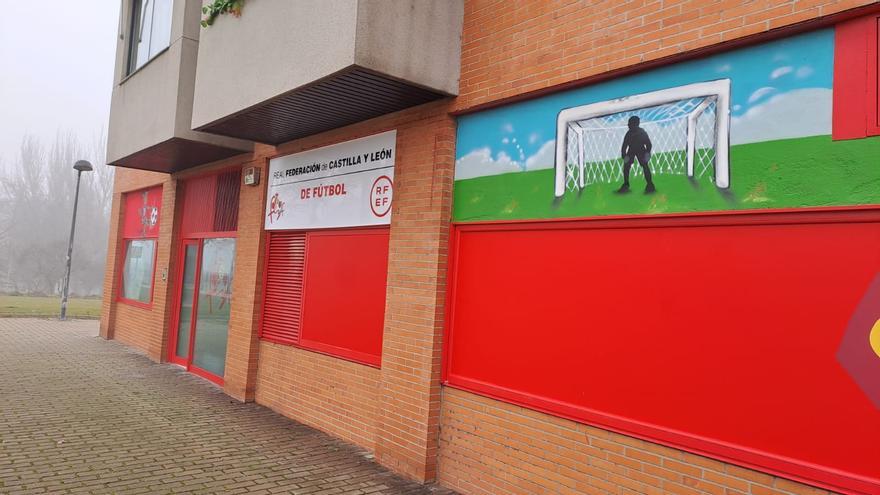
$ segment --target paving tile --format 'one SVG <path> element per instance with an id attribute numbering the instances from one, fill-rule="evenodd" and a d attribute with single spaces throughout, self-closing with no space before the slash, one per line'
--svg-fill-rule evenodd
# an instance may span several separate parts
<path id="1" fill-rule="evenodd" d="M 117 494 L 192 493 L 268 494 L 291 493 L 335 495 L 377 494 L 414 495 L 448 495 L 452 492 L 432 486 L 425 486 L 399 478 L 369 459 L 368 452 L 254 404 L 241 404 L 222 393 L 216 386 L 171 365 L 153 363 L 141 354 L 118 343 L 97 338 L 98 322 L 0 318 L 0 493 Z"/>

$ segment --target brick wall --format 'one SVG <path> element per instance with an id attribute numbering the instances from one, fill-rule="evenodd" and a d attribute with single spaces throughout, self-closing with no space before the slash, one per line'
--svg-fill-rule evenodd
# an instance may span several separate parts
<path id="1" fill-rule="evenodd" d="M 454 121 L 441 114 L 410 127 L 399 128 L 398 138 L 398 166 L 395 177 L 394 208 L 389 251 L 388 290 L 382 362 L 381 428 L 376 454 L 378 460 L 396 471 L 419 480 L 435 480 L 440 397 L 440 381 L 443 322 L 445 307 L 445 281 L 452 185 L 454 170 Z"/>
<path id="2" fill-rule="evenodd" d="M 277 147 L 257 146 L 255 152 L 193 169 L 172 176 L 118 168 L 110 239 L 111 255 L 108 259 L 102 334 L 143 350 L 155 361 L 165 360 L 169 324 L 172 320 L 173 276 L 176 272 L 176 228 L 182 212 L 174 210 L 175 188 L 188 177 L 232 166 L 254 166 L 262 169 L 262 187 L 242 187 L 239 206 L 239 224 L 224 389 L 226 393 L 241 400 L 254 400 L 288 416 L 375 451 L 379 461 L 412 478 L 428 480 L 435 478 L 440 399 L 440 359 L 446 261 L 453 170 L 454 122 L 448 115 L 449 102 L 436 102 L 289 143 Z M 261 276 L 264 251 L 263 213 L 266 190 L 268 158 L 328 145 L 393 129 L 398 131 L 394 208 L 389 249 L 389 271 L 382 370 L 288 346 L 259 341 L 257 336 L 261 304 Z M 115 303 L 118 238 L 121 193 L 159 183 L 164 185 L 154 301 L 150 310 Z M 160 281 L 159 272 L 168 267 L 169 283 Z"/>
<path id="3" fill-rule="evenodd" d="M 561 86 L 589 83 L 615 73 L 629 72 L 659 61 L 674 60 L 693 50 L 703 49 L 832 14 L 842 16 L 865 10 L 845 11 L 876 3 L 870 0 L 750 0 L 640 0 L 616 1 L 465 0 L 460 94 L 452 106 L 457 113 Z M 466 495 L 561 493 L 768 495 L 829 493 L 777 477 L 570 421 L 449 387 L 443 387 L 437 481 Z"/>
<path id="4" fill-rule="evenodd" d="M 435 476 L 439 415 L 440 349 L 444 295 L 446 249 L 450 215 L 454 138 L 454 122 L 448 115 L 448 102 L 437 102 L 278 146 L 278 154 L 288 154 L 395 129 L 398 133 L 393 210 L 389 249 L 389 268 L 382 364 L 381 370 L 293 348 L 267 343 L 261 343 L 255 400 L 284 414 L 375 451 L 377 460 L 398 472 L 419 480 L 432 480 Z"/>
<path id="5" fill-rule="evenodd" d="M 464 494 L 478 495 L 533 494 L 543 493 L 576 494 L 586 493 L 630 495 L 644 494 L 711 495 L 821 495 L 829 492 L 784 479 L 570 421 L 445 386 L 441 419 L 439 482 Z"/>
<path id="6" fill-rule="evenodd" d="M 113 338 L 123 343 L 146 353 L 155 361 L 159 362 L 159 356 L 150 355 L 149 350 L 155 348 L 155 338 L 161 338 L 161 329 L 153 327 L 153 311 L 121 303 L 118 303 L 116 308 L 113 329 Z"/>
<path id="7" fill-rule="evenodd" d="M 260 300 L 264 255 L 263 210 L 266 189 L 262 180 L 259 186 L 252 187 L 241 185 L 238 224 L 238 237 L 236 243 L 236 255 L 232 288 L 233 298 L 230 308 L 230 313 L 224 386 L 226 393 L 242 401 L 253 400 L 255 391 L 257 364 L 259 358 L 257 334 L 261 307 Z M 244 167 L 254 167 L 259 169 L 261 178 L 267 178 L 266 161 L 258 150 L 257 159 L 243 164 Z"/>
<path id="8" fill-rule="evenodd" d="M 162 359 L 165 342 L 165 326 L 170 298 L 168 281 L 162 279 L 162 272 L 171 262 L 172 231 L 175 210 L 174 205 L 176 183 L 169 175 L 121 168 L 117 168 L 115 172 L 113 200 L 111 210 L 107 260 L 105 268 L 100 335 L 105 338 L 115 338 L 144 352 L 156 362 Z M 122 198 L 125 193 L 157 185 L 163 186 L 159 236 L 157 243 L 156 272 L 153 289 L 153 300 L 150 310 L 116 302 L 120 288 L 119 283 L 120 258 L 122 249 L 121 227 L 123 220 Z"/>
<path id="9" fill-rule="evenodd" d="M 261 341 L 259 354 L 260 360 L 256 384 L 256 402 L 296 420 L 322 430 L 372 451 L 376 443 L 377 416 L 380 370 L 370 367 L 294 347 Z"/>
<path id="10" fill-rule="evenodd" d="M 530 92 L 619 70 L 816 18 L 875 3 L 873 0 L 668 0 L 590 1 L 586 0 L 466 0 L 462 42 L 461 86 L 455 109 L 461 110 Z"/>
<path id="11" fill-rule="evenodd" d="M 454 123 L 447 114 L 563 84 L 587 81 L 612 71 L 622 70 L 873 2 L 864 0 L 744 1 L 722 0 L 542 1 L 466 0 L 463 37 L 461 95 L 457 100 L 433 103 L 281 145 L 277 149 L 259 146 L 256 153 L 182 173 L 175 179 L 232 164 L 262 167 L 263 187 L 242 189 L 225 392 L 244 401 L 254 399 L 288 416 L 374 451 L 378 461 L 411 478 L 439 481 L 466 494 L 541 493 L 657 493 L 741 495 L 824 493 L 792 482 L 453 389 L 441 389 L 439 379 L 445 292 L 445 276 L 454 161 Z M 397 128 L 398 150 L 392 222 L 382 370 L 292 347 L 257 341 L 261 298 L 260 276 L 264 242 L 262 229 L 267 157 L 323 146 Z M 170 314 L 168 285 L 157 281 L 152 312 L 114 304 L 120 192 L 166 182 L 158 267 L 175 274 L 171 253 L 175 182 L 167 176 L 119 169 L 112 218 L 101 332 L 146 350 L 155 359 L 161 359 Z"/>

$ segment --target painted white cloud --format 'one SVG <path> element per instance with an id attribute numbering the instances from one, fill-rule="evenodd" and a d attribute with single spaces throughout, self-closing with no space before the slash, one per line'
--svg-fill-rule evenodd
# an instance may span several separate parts
<path id="1" fill-rule="evenodd" d="M 526 170 L 535 170 L 553 168 L 555 163 L 555 140 L 551 140 L 544 143 L 538 151 L 526 160 Z"/>
<path id="2" fill-rule="evenodd" d="M 732 145 L 818 135 L 827 135 L 831 133 L 832 90 L 825 88 L 805 88 L 774 95 L 764 103 L 752 107 L 741 116 L 731 118 L 730 138 Z"/>
<path id="3" fill-rule="evenodd" d="M 544 143 L 536 153 L 523 160 L 518 161 L 512 160 L 510 156 L 504 152 L 500 152 L 493 159 L 491 150 L 487 147 L 477 149 L 456 160 L 455 180 L 460 180 L 478 177 L 504 174 L 514 172 L 552 168 L 555 161 L 555 140 L 551 140 Z"/>
<path id="4" fill-rule="evenodd" d="M 510 123 L 506 123 L 502 126 L 502 130 L 507 133 L 512 133 L 514 132 L 514 128 L 512 124 Z"/>
<path id="5" fill-rule="evenodd" d="M 492 158 L 491 151 L 487 146 L 473 151 L 456 160 L 455 175 L 455 180 L 459 180 L 491 175 L 496 175 L 513 172 L 521 171 L 520 163 L 513 161 L 505 152 L 500 152 L 496 158 Z"/>
<path id="6" fill-rule="evenodd" d="M 770 77 L 772 79 L 776 79 L 790 73 L 794 71 L 794 68 L 790 66 L 784 66 L 777 68 L 772 71 Z"/>
<path id="7" fill-rule="evenodd" d="M 536 132 L 529 134 L 529 138 L 528 140 L 529 144 L 533 144 L 537 143 L 540 138 L 540 135 Z"/>
<path id="8" fill-rule="evenodd" d="M 777 90 L 772 87 L 761 87 L 753 92 L 748 99 L 748 103 L 753 103 L 759 100 L 765 96 Z"/>
<path id="9" fill-rule="evenodd" d="M 728 63 L 729 64 L 724 64 L 718 67 L 716 70 L 717 73 L 725 73 L 730 72 L 732 68 L 730 64 Z"/>
<path id="10" fill-rule="evenodd" d="M 796 77 L 802 79 L 808 77 L 813 74 L 814 71 L 812 67 L 808 66 L 802 66 L 797 69 L 796 73 Z"/>
<path id="11" fill-rule="evenodd" d="M 504 144 L 508 144 L 510 143 L 510 139 L 506 137 L 502 138 L 502 143 Z"/>

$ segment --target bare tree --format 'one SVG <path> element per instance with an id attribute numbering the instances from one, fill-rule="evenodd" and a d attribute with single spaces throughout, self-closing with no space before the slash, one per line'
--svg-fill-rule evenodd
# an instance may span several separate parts
<path id="1" fill-rule="evenodd" d="M 72 133 L 59 133 L 49 147 L 30 136 L 22 140 L 18 158 L 1 170 L 4 174 L 0 178 L 0 290 L 28 294 L 58 294 L 64 273 L 66 246 L 74 198 L 76 174 L 71 165 L 78 159 L 86 159 L 96 165 L 95 170 L 82 176 L 70 292 L 79 295 L 100 295 L 102 286 L 110 205 L 112 197 L 113 169 L 103 164 L 105 141 L 103 133 L 90 142 L 82 143 Z"/>

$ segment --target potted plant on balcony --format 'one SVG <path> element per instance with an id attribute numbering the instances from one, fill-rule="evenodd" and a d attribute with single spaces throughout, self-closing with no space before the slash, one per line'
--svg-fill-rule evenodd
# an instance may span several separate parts
<path id="1" fill-rule="evenodd" d="M 231 13 L 238 18 L 241 14 L 244 0 L 214 0 L 210 3 L 202 7 L 202 12 L 207 16 L 200 21 L 203 28 L 213 25 L 217 17 L 223 14 Z"/>

